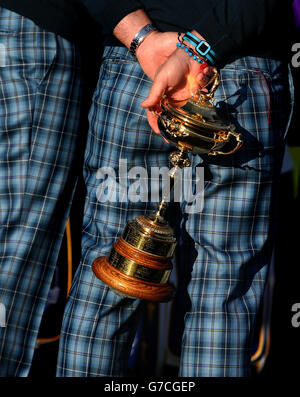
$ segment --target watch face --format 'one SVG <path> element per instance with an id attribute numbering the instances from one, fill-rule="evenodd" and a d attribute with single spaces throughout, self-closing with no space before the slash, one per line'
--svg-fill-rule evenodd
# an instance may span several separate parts
<path id="1" fill-rule="evenodd" d="M 210 48 L 209 44 L 207 42 L 203 41 L 202 41 L 197 45 L 196 50 L 196 51 L 204 56 L 205 55 L 209 52 Z"/>

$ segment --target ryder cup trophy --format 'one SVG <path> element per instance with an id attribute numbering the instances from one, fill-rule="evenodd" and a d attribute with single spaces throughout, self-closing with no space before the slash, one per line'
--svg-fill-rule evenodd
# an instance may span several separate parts
<path id="1" fill-rule="evenodd" d="M 165 211 L 167 207 L 167 200 L 164 196 L 158 206 L 156 213 L 149 215 L 139 216 L 135 219 L 128 221 L 121 237 L 114 244 L 109 255 L 105 257 L 99 257 L 93 263 L 92 268 L 95 275 L 112 289 L 117 294 L 131 298 L 138 298 L 153 301 L 169 301 L 174 295 L 174 287 L 169 281 L 169 277 L 172 270 L 172 259 L 176 245 L 176 238 L 174 232 L 165 218 Z M 173 166 L 172 170 L 169 174 L 171 189 L 174 184 L 174 177 L 178 169 L 190 166 L 188 154 L 228 155 L 238 150 L 242 143 L 240 134 L 236 133 L 233 125 L 219 117 L 213 103 L 214 93 L 219 84 L 219 76 L 216 70 L 214 75 L 208 86 L 209 92 L 201 91 L 180 108 L 173 107 L 165 98 L 161 104 L 161 114 L 156 114 L 161 135 L 178 149 L 170 155 L 170 161 Z"/>

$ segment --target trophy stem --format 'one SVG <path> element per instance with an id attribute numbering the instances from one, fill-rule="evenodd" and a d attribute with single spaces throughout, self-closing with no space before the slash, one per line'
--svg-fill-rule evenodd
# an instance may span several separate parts
<path id="1" fill-rule="evenodd" d="M 188 157 L 188 151 L 183 147 L 179 147 L 179 150 L 171 153 L 169 157 L 171 163 L 173 167 L 169 174 L 169 194 L 173 191 L 175 183 L 175 177 L 178 171 L 183 168 L 190 166 L 190 161 Z M 167 207 L 167 200 L 169 195 L 164 194 L 160 202 L 154 219 L 154 223 L 160 223 L 164 221 L 164 218 Z"/>
<path id="2" fill-rule="evenodd" d="M 154 223 L 160 223 L 164 221 L 165 215 L 168 205 L 167 201 L 168 199 L 168 195 L 164 194 L 158 206 L 157 211 L 155 214 Z M 180 168 L 176 165 L 169 174 L 169 190 L 170 194 L 173 191 L 175 182 L 175 176 L 178 171 Z"/>

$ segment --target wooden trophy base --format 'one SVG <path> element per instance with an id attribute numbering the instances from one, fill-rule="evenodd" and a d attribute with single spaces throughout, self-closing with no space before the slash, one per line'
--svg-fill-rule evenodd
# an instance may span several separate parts
<path id="1" fill-rule="evenodd" d="M 99 257 L 93 262 L 92 269 L 97 278 L 98 278 L 110 287 L 117 294 L 131 298 L 137 298 L 152 301 L 166 302 L 174 297 L 175 289 L 170 283 L 162 284 L 140 280 L 125 274 L 110 264 L 107 257 Z"/>

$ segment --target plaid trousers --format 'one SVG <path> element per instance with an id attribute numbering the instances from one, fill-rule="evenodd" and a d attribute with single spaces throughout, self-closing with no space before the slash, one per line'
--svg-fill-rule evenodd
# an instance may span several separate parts
<path id="1" fill-rule="evenodd" d="M 79 54 L 76 48 L 66 40 L 37 26 L 34 22 L 4 8 L 0 8 L 0 196 L 0 302 L 6 308 L 6 326 L 0 328 L 0 376 L 27 376 L 30 368 L 40 322 L 52 279 L 76 182 L 74 169 L 80 128 L 82 85 Z"/>
<path id="2" fill-rule="evenodd" d="M 182 344 L 180 376 L 212 377 L 245 376 L 250 374 L 251 341 L 257 312 L 261 301 L 272 250 L 278 183 L 284 149 L 284 138 L 289 118 L 290 96 L 287 67 L 278 61 L 248 57 L 235 60 L 221 70 L 221 83 L 215 94 L 215 104 L 221 113 L 229 117 L 244 141 L 243 147 L 232 156 L 192 156 L 193 167 L 204 167 L 204 207 L 200 213 L 189 214 L 186 210 L 186 202 L 181 202 L 180 227 L 181 248 L 178 256 L 182 282 L 186 291 L 185 327 Z M 57 372 L 57 376 L 126 376 L 127 362 L 143 301 L 118 296 L 94 276 L 90 266 L 95 258 L 109 253 L 113 243 L 121 234 L 128 219 L 154 211 L 157 202 L 101 202 L 96 198 L 100 181 L 99 170 L 111 166 L 119 176 L 122 171 L 119 159 L 126 159 L 128 170 L 134 167 L 145 167 L 150 172 L 150 166 L 169 167 L 168 154 L 173 149 L 151 130 L 147 122 L 146 115 L 140 104 L 146 97 L 152 83 L 142 71 L 138 63 L 123 47 L 106 47 L 98 83 L 89 115 L 90 124 L 85 155 L 84 176 L 87 191 L 82 238 L 82 261 L 76 273 L 64 315 Z"/>

